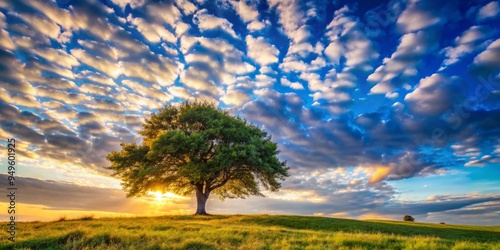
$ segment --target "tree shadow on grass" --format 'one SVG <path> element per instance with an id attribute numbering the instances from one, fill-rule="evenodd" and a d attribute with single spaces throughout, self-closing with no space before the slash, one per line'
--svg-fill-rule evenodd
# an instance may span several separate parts
<path id="1" fill-rule="evenodd" d="M 451 228 L 447 225 L 432 225 L 409 222 L 404 224 L 400 224 L 387 222 L 365 221 L 317 217 L 276 216 L 258 216 L 245 218 L 241 222 L 266 226 L 279 226 L 293 229 L 332 232 L 361 233 L 375 233 L 390 234 L 402 236 L 419 236 L 436 237 L 447 240 L 454 240 L 481 242 L 500 242 L 500 232 L 488 231 L 477 229 L 455 228 Z"/>

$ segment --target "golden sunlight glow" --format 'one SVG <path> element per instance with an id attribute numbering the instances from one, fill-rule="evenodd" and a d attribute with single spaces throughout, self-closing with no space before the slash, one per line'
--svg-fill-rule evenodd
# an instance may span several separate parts
<path id="1" fill-rule="evenodd" d="M 389 175 L 391 169 L 389 167 L 379 166 L 381 167 L 377 167 L 373 174 L 371 176 L 369 182 L 371 183 L 375 183 L 379 182 L 385 178 Z"/>
<path id="2" fill-rule="evenodd" d="M 358 217 L 359 220 L 392 220 L 395 218 L 391 218 L 378 213 L 367 213 Z"/>
<path id="3" fill-rule="evenodd" d="M 275 199 L 285 200 L 296 201 L 309 201 L 315 203 L 325 202 L 326 201 L 325 197 L 322 197 L 317 194 L 312 190 L 301 191 L 291 190 L 282 189 L 279 194 L 270 193 L 266 193 L 266 196 Z"/>
<path id="4" fill-rule="evenodd" d="M 155 203 L 164 203 L 168 200 L 177 199 L 189 199 L 186 197 L 180 196 L 170 192 L 166 192 L 164 193 L 160 191 L 150 191 L 149 190 L 148 195 L 152 196 Z"/>

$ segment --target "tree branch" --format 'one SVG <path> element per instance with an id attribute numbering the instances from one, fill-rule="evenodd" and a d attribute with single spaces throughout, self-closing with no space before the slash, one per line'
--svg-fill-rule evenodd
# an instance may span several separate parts
<path id="1" fill-rule="evenodd" d="M 224 175 L 223 180 L 219 183 L 211 187 L 210 189 L 213 190 L 220 187 L 224 185 L 234 176 L 230 171 L 231 170 L 225 171 L 228 169 L 224 169 Z M 234 173 L 237 171 L 232 172 Z"/>
<path id="2" fill-rule="evenodd" d="M 200 157 L 202 160 L 203 161 L 206 163 L 206 161 L 208 161 L 211 157 L 210 158 L 206 158 L 209 154 L 210 153 L 211 153 L 215 144 L 216 143 L 212 143 L 214 142 L 212 141 L 209 148 L 205 153 L 200 156 Z"/>

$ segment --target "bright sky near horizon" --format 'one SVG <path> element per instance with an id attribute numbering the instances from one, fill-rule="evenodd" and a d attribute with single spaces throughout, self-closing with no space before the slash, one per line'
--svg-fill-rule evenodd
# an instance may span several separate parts
<path id="1" fill-rule="evenodd" d="M 16 138 L 19 215 L 20 220 L 42 220 L 91 214 L 125 216 L 129 215 L 190 214 L 194 212 L 194 199 L 154 193 L 144 198 L 126 198 L 119 181 L 103 169 L 108 163 L 104 157 L 113 150 L 118 150 L 120 142 L 141 142 L 139 132 L 143 119 L 165 104 L 193 100 L 207 100 L 267 130 L 281 149 L 280 159 L 287 160 L 291 174 L 279 192 L 246 199 L 221 201 L 212 196 L 207 205 L 208 213 L 249 213 L 318 215 L 353 218 L 384 218 L 400 220 L 408 213 L 418 221 L 492 225 L 500 225 L 500 7 L 498 1 L 432 0 L 350 1 L 344 0 L 283 1 L 271 0 L 178 0 L 172 1 L 126 0 L 0 0 L 0 156 L 5 163 L 7 138 Z M 6 187 L 7 176 L 0 175 L 0 183 Z M 7 200 L 1 199 L 0 206 L 7 208 Z"/>

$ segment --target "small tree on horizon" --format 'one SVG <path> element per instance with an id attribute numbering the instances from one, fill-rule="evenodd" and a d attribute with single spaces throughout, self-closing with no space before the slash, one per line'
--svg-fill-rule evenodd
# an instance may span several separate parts
<path id="1" fill-rule="evenodd" d="M 413 217 L 409 215 L 405 215 L 403 218 L 403 221 L 407 221 L 414 222 L 414 218 Z"/>
<path id="2" fill-rule="evenodd" d="M 172 192 L 183 196 L 195 193 L 197 201 L 196 215 L 206 215 L 206 202 L 210 194 L 217 194 L 220 199 L 231 198 L 243 198 L 253 195 L 263 196 L 259 187 L 272 191 L 278 191 L 281 186 L 280 182 L 289 176 L 286 162 L 281 162 L 277 157 L 278 151 L 277 146 L 266 132 L 238 117 L 232 116 L 208 103 L 187 102 L 179 105 L 167 105 L 146 120 L 139 134 L 143 136 L 143 141 L 141 145 L 134 143 L 121 143 L 122 151 L 114 151 L 107 155 L 107 159 L 111 162 L 110 170 L 122 180 L 122 186 L 128 197 L 145 195 L 149 191 Z"/>

